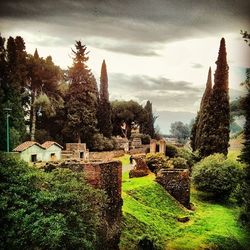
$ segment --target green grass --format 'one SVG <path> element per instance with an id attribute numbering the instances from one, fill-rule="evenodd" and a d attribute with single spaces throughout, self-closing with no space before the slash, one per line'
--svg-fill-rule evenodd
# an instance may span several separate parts
<path id="1" fill-rule="evenodd" d="M 125 166 L 130 164 L 130 155 L 128 154 L 124 154 L 126 155 L 116 158 L 113 159 L 116 160 L 120 160 L 122 162 L 122 166 Z"/>
<path id="2" fill-rule="evenodd" d="M 189 211 L 181 206 L 158 184 L 154 180 L 154 174 L 145 177 L 129 179 L 127 173 L 123 173 L 123 190 L 122 195 L 124 203 L 123 208 L 122 233 L 121 237 L 120 248 L 123 250 L 137 249 L 138 241 L 146 236 L 153 241 L 159 249 L 214 249 L 215 244 L 221 247 L 216 249 L 248 249 L 247 245 L 250 239 L 246 232 L 237 221 L 239 213 L 239 208 L 233 204 L 217 204 L 202 200 L 198 192 L 192 189 L 191 196 L 191 201 L 195 207 L 195 211 Z M 188 216 L 191 220 L 186 223 L 178 222 L 176 217 Z"/>
<path id="3" fill-rule="evenodd" d="M 241 153 L 240 149 L 230 149 L 228 153 L 227 157 L 232 160 L 237 160 L 239 155 L 240 155 L 240 151 Z"/>

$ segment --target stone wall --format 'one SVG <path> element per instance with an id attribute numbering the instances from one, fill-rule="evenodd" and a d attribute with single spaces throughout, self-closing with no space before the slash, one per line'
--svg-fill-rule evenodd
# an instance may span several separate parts
<path id="1" fill-rule="evenodd" d="M 143 145 L 139 148 L 130 149 L 129 152 L 130 155 L 140 154 L 144 154 L 148 152 L 146 151 L 149 151 L 149 145 Z"/>
<path id="2" fill-rule="evenodd" d="M 116 250 L 120 248 L 118 245 L 120 240 L 121 230 L 122 203 L 121 193 L 122 173 L 122 166 L 120 161 L 96 162 L 92 162 L 86 163 L 74 160 L 70 160 L 62 162 L 56 165 L 56 167 L 70 168 L 71 170 L 79 172 L 84 171 L 87 182 L 94 187 L 99 189 L 104 190 L 107 195 L 108 201 L 107 205 L 103 213 L 103 217 L 106 221 L 102 230 L 105 234 L 102 242 L 102 249 L 112 249 Z M 47 168 L 49 168 L 49 163 L 47 163 Z M 54 167 L 55 165 L 51 166 Z"/>
<path id="3" fill-rule="evenodd" d="M 111 159 L 116 158 L 124 155 L 125 154 L 124 150 L 115 150 L 113 151 L 96 152 L 89 152 L 89 160 L 95 161 L 97 160 L 106 161 L 113 160 Z"/>
<path id="4" fill-rule="evenodd" d="M 161 185 L 177 200 L 188 209 L 190 208 L 190 181 L 189 170 L 185 169 L 162 169 L 157 173 L 156 180 L 160 185 Z"/>
<path id="5" fill-rule="evenodd" d="M 153 154 L 157 153 L 161 153 L 165 154 L 166 152 L 166 141 L 163 139 L 162 139 L 158 141 L 154 139 L 153 138 L 150 142 L 150 153 Z"/>

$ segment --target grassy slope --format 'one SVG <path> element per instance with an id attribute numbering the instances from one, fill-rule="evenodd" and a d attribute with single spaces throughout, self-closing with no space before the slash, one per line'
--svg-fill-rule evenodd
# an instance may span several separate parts
<path id="1" fill-rule="evenodd" d="M 237 245 L 232 246 L 237 242 L 246 248 L 249 240 L 247 233 L 237 222 L 239 211 L 238 207 L 229 204 L 223 205 L 202 201 L 195 190 L 192 190 L 191 201 L 195 206 L 196 210 L 194 212 L 186 210 L 182 207 L 159 185 L 154 180 L 154 175 L 140 178 L 128 179 L 128 172 L 123 175 L 123 192 L 122 194 L 124 202 L 123 207 L 123 226 L 120 247 L 125 250 L 135 249 L 140 239 L 145 236 L 153 240 L 157 246 L 163 249 L 204 249 L 207 247 L 212 246 L 212 242 L 220 243 L 226 246 L 226 240 L 228 243 L 228 249 L 236 249 Z M 186 223 L 181 223 L 176 220 L 176 217 L 190 216 L 190 221 Z"/>

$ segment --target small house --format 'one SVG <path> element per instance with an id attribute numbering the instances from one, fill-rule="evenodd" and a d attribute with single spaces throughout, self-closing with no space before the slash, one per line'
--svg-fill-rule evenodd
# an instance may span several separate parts
<path id="1" fill-rule="evenodd" d="M 30 162 L 43 161 L 44 152 L 45 148 L 43 146 L 36 142 L 32 141 L 26 141 L 15 148 L 13 151 L 19 153 L 19 155 L 20 159 L 25 160 L 23 161 Z"/>
<path id="2" fill-rule="evenodd" d="M 61 152 L 63 147 L 57 143 L 53 141 L 45 141 L 41 146 L 45 148 L 43 159 L 43 161 L 56 161 L 61 159 Z"/>

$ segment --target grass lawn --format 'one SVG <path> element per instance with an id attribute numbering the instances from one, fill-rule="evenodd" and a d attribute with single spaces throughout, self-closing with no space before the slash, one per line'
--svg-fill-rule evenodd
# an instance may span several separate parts
<path id="1" fill-rule="evenodd" d="M 181 206 L 158 184 L 154 180 L 154 174 L 145 177 L 129 179 L 128 173 L 124 173 L 122 187 L 123 209 L 122 232 L 120 246 L 121 250 L 137 249 L 138 242 L 145 236 L 152 240 L 159 249 L 231 249 L 250 249 L 250 238 L 245 229 L 241 227 L 237 220 L 239 213 L 239 208 L 233 204 L 217 204 L 202 200 L 196 190 L 192 189 L 191 196 L 191 201 L 195 207 L 195 211 L 189 211 Z M 185 223 L 178 222 L 177 217 L 189 216 L 190 221 Z M 220 246 L 216 248 L 215 245 Z"/>

